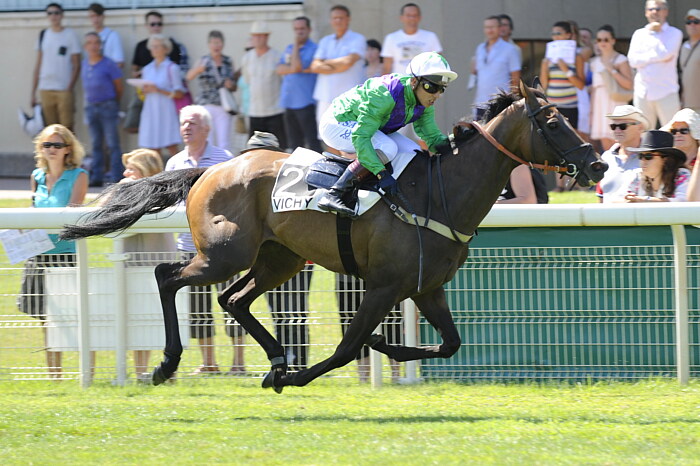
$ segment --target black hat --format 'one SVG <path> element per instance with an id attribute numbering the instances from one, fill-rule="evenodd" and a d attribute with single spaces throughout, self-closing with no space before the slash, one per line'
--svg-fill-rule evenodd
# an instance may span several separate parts
<path id="1" fill-rule="evenodd" d="M 625 150 L 629 152 L 638 153 L 658 152 L 679 158 L 684 164 L 686 160 L 685 153 L 678 149 L 673 147 L 673 135 L 669 132 L 658 130 L 651 130 L 643 133 L 641 140 L 641 147 L 635 148 L 626 148 Z"/>

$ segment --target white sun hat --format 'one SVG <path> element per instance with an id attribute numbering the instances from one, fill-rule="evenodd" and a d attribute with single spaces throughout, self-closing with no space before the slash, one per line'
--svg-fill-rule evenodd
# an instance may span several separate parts
<path id="1" fill-rule="evenodd" d="M 695 140 L 700 140 L 700 114 L 692 109 L 690 108 L 683 108 L 674 115 L 669 122 L 659 129 L 666 131 L 670 131 L 672 125 L 676 122 L 683 122 L 687 124 L 690 130 L 691 135 Z"/>
<path id="2" fill-rule="evenodd" d="M 441 84 L 445 85 L 455 80 L 458 76 L 457 72 L 452 71 L 448 63 L 444 57 L 435 52 L 424 52 L 415 56 L 410 62 L 405 73 L 415 77 L 423 77 L 431 81 L 437 81 L 436 84 Z"/>
<path id="3" fill-rule="evenodd" d="M 34 138 L 44 127 L 44 123 L 41 105 L 38 104 L 33 107 L 33 115 L 28 115 L 19 107 L 18 112 L 19 124 L 24 131 L 30 138 Z"/>

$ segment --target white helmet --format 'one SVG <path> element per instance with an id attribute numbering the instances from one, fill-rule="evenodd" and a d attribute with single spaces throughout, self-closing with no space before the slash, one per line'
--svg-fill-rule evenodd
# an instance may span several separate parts
<path id="1" fill-rule="evenodd" d="M 41 105 L 38 104 L 33 107 L 33 116 L 27 115 L 20 107 L 18 110 L 19 123 L 21 127 L 30 138 L 34 138 L 44 127 L 44 123 Z"/>
<path id="2" fill-rule="evenodd" d="M 458 76 L 457 72 L 452 71 L 446 59 L 441 55 L 435 52 L 424 52 L 415 56 L 410 62 L 405 72 L 412 76 L 419 77 L 440 85 L 446 85 L 455 80 Z"/>

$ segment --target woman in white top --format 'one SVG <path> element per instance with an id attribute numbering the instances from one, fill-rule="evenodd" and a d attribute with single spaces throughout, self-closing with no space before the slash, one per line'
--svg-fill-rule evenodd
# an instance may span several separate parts
<path id="1" fill-rule="evenodd" d="M 685 154 L 680 150 L 673 147 L 673 137 L 670 133 L 659 130 L 652 130 L 645 133 L 642 138 L 641 148 L 628 148 L 628 152 L 637 153 L 640 159 L 640 168 L 635 171 L 627 186 L 627 193 L 624 199 L 625 202 L 682 202 L 688 200 L 688 187 L 690 179 L 690 171 L 683 166 L 686 160 Z"/>
<path id="2" fill-rule="evenodd" d="M 613 100 L 605 84 L 603 73 L 608 73 L 619 85 L 625 89 L 631 90 L 633 86 L 632 73 L 631 68 L 626 57 L 615 51 L 614 46 L 616 41 L 613 27 L 604 24 L 596 33 L 596 43 L 598 55 L 592 58 L 590 64 L 593 74 L 591 88 L 591 138 L 600 140 L 605 151 L 613 145 L 614 141 L 610 136 L 606 115 L 611 113 L 616 106 L 628 104 L 628 102 Z"/>

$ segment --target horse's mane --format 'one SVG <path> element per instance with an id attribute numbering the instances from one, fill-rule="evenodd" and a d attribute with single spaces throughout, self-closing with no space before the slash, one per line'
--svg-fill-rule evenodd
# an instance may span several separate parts
<path id="1" fill-rule="evenodd" d="M 519 91 L 507 92 L 509 91 L 501 90 L 487 103 L 487 108 L 482 121 L 487 122 L 494 118 L 504 110 L 514 103 L 514 102 L 523 98 Z M 533 89 L 536 97 L 546 99 L 545 95 L 539 89 Z"/>

